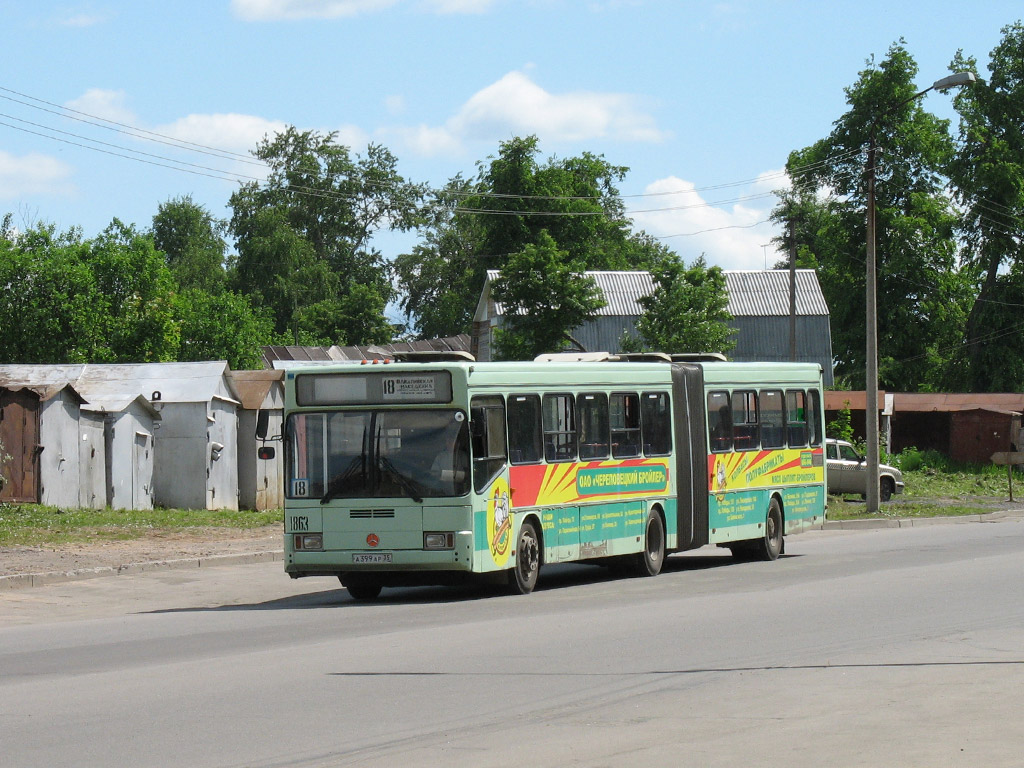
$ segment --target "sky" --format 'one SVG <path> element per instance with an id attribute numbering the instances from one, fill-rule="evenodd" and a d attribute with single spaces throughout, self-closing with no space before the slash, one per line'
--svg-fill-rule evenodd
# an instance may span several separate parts
<path id="1" fill-rule="evenodd" d="M 846 109 L 845 92 L 872 57 L 879 61 L 901 37 L 918 64 L 920 89 L 945 75 L 957 49 L 977 58 L 983 73 L 1003 27 L 1024 17 L 1018 2 L 767 0 L 91 0 L 0 0 L 0 216 L 9 211 L 21 229 L 40 220 L 93 237 L 115 218 L 148 229 L 160 203 L 187 195 L 217 218 L 230 218 L 228 199 L 241 182 L 262 178 L 264 169 L 248 155 L 261 139 L 288 126 L 334 133 L 358 155 L 374 142 L 390 149 L 404 178 L 438 187 L 457 174 L 469 177 L 511 137 L 537 135 L 543 160 L 591 152 L 629 170 L 619 187 L 636 228 L 655 236 L 689 262 L 700 256 L 726 269 L 762 269 L 780 258 L 770 241 L 777 233 L 767 219 L 786 180 L 782 170 L 789 153 L 823 138 Z M 387 258 L 411 249 L 417 235 L 383 235 L 375 241 Z M 923 106 L 943 117 L 953 117 L 949 94 L 927 94 Z"/>

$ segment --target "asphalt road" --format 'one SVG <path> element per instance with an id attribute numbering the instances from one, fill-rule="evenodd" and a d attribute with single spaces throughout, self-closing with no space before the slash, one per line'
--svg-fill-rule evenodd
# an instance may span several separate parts
<path id="1" fill-rule="evenodd" d="M 427 588 L 386 591 L 376 604 L 354 604 L 331 579 L 289 581 L 278 563 L 147 573 L 0 593 L 0 767 L 40 766 L 490 766 L 780 765 L 795 766 L 1019 766 L 1024 758 L 1024 524 L 1015 521 L 864 531 L 820 531 L 787 539 L 787 555 L 775 563 L 735 563 L 713 548 L 671 557 L 656 579 L 612 579 L 600 568 L 555 566 L 542 573 L 539 590 L 529 597 L 496 596 L 488 591 Z"/>

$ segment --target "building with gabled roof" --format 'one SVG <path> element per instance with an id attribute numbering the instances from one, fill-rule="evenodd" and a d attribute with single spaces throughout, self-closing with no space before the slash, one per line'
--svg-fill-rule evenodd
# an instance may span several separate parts
<path id="1" fill-rule="evenodd" d="M 724 270 L 728 300 L 727 310 L 733 317 L 735 348 L 728 353 L 729 359 L 737 361 L 790 361 L 789 339 L 790 307 L 790 273 L 786 270 L 764 270 L 744 271 Z M 594 279 L 607 304 L 597 311 L 594 318 L 572 332 L 573 337 L 588 351 L 619 352 L 623 335 L 636 336 L 636 322 L 644 311 L 638 300 L 654 292 L 655 283 L 650 273 L 643 271 L 591 271 L 584 274 Z M 800 269 L 796 271 L 796 361 L 813 362 L 822 365 L 826 386 L 833 383 L 831 340 L 828 308 L 814 270 Z M 491 296 L 491 285 L 501 273 L 497 270 L 489 270 L 474 317 L 471 351 L 479 361 L 492 359 L 494 332 L 503 322 L 504 308 Z M 690 350 L 663 350 L 671 352 L 684 352 Z"/>

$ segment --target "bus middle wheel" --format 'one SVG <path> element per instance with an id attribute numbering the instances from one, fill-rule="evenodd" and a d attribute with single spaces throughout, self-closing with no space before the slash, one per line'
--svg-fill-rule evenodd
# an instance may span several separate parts
<path id="1" fill-rule="evenodd" d="M 643 551 L 636 555 L 635 566 L 636 573 L 640 576 L 655 576 L 659 574 L 664 563 L 666 546 L 664 525 L 659 514 L 652 510 L 648 515 L 645 527 L 645 542 Z"/>

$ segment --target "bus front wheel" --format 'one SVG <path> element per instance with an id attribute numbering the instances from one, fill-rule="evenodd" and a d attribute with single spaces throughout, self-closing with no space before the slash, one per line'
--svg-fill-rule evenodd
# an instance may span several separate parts
<path id="1" fill-rule="evenodd" d="M 655 511 L 650 511 L 645 526 L 645 541 L 644 550 L 636 555 L 635 568 L 637 574 L 641 576 L 655 576 L 660 573 L 665 559 L 665 531 L 660 515 Z"/>
<path id="2" fill-rule="evenodd" d="M 509 586 L 514 594 L 528 594 L 533 591 L 538 579 L 540 566 L 540 542 L 535 526 L 531 521 L 525 521 L 520 527 L 516 551 L 516 562 L 509 577 Z"/>
<path id="3" fill-rule="evenodd" d="M 764 536 L 756 542 L 754 551 L 758 559 L 769 561 L 776 560 L 782 552 L 783 544 L 783 520 L 782 511 L 778 499 L 772 498 L 766 517 Z"/>
<path id="4" fill-rule="evenodd" d="M 382 585 L 378 582 L 359 579 L 361 580 L 351 581 L 344 585 L 352 598 L 357 601 L 368 601 L 376 599 L 380 594 L 382 590 Z"/>

